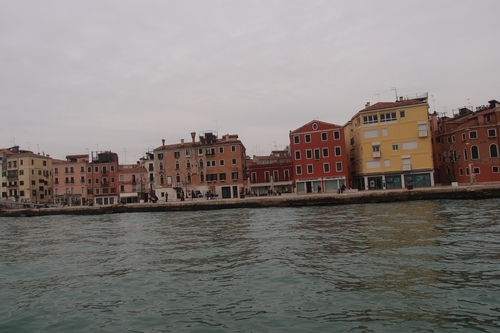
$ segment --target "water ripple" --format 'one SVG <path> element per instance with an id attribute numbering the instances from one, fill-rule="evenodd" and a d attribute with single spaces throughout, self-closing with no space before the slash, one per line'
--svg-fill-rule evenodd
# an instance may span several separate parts
<path id="1" fill-rule="evenodd" d="M 460 332 L 465 331 L 500 332 L 500 244 L 499 199 L 478 201 L 429 201 L 387 204 L 320 207 L 249 209 L 197 212 L 175 212 L 86 216 L 64 216 L 21 218 L 4 218 L 0 221 L 0 332 L 37 332 L 60 331 L 83 332 L 317 332 Z"/>

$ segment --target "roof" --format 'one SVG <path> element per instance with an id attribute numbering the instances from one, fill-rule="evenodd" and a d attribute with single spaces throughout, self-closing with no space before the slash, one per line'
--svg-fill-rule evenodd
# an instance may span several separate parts
<path id="1" fill-rule="evenodd" d="M 398 108 L 408 106 L 423 104 L 427 104 L 427 102 L 420 99 L 408 99 L 410 100 L 406 100 L 391 102 L 378 102 L 373 105 L 365 107 L 365 108 L 358 112 L 363 112 L 370 111 L 386 109 Z"/>
<path id="2" fill-rule="evenodd" d="M 342 126 L 318 120 L 313 120 L 292 131 L 289 132 L 294 133 L 305 131 L 322 131 L 332 129 L 340 129 L 343 127 Z M 313 129 L 311 125 L 316 124 L 318 125 L 317 129 Z"/>

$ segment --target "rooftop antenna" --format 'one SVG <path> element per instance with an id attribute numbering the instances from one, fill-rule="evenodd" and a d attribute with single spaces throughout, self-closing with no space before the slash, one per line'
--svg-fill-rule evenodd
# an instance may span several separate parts
<path id="1" fill-rule="evenodd" d="M 395 91 L 396 101 L 398 100 L 397 88 L 395 87 L 390 87 L 392 88 L 390 89 Z"/>
<path id="2" fill-rule="evenodd" d="M 431 95 L 433 103 L 433 108 L 435 112 L 435 102 L 434 95 Z"/>

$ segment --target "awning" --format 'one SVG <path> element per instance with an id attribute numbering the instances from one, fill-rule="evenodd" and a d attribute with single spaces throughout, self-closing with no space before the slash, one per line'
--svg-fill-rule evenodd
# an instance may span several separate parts
<path id="1" fill-rule="evenodd" d="M 134 197 L 138 197 L 137 193 L 120 193 L 120 198 Z"/>

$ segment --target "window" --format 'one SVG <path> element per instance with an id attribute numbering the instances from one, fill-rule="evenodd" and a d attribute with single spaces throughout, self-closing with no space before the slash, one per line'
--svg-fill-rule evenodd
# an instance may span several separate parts
<path id="1" fill-rule="evenodd" d="M 315 160 L 319 160 L 320 158 L 320 150 L 318 149 L 314 149 L 314 158 Z"/>
<path id="2" fill-rule="evenodd" d="M 399 112 L 400 118 L 405 118 L 405 110 L 400 110 Z"/>
<path id="3" fill-rule="evenodd" d="M 219 153 L 223 153 L 224 151 L 224 147 L 219 147 Z"/>
<path id="4" fill-rule="evenodd" d="M 299 164 L 299 166 L 296 166 L 296 173 L 297 175 L 301 175 L 302 173 L 302 168 Z"/>
<path id="5" fill-rule="evenodd" d="M 466 139 L 466 134 L 464 133 L 462 133 L 462 141 L 465 141 Z"/>
<path id="6" fill-rule="evenodd" d="M 187 160 L 186 163 L 186 168 L 191 168 L 191 165 L 190 160 Z"/>
<path id="7" fill-rule="evenodd" d="M 396 121 L 396 112 L 391 112 L 389 113 L 384 113 L 380 115 L 380 121 L 383 122 Z"/>
<path id="8" fill-rule="evenodd" d="M 334 140 L 339 140 L 340 138 L 340 133 L 339 131 L 335 131 L 333 132 L 334 136 Z"/>
<path id="9" fill-rule="evenodd" d="M 275 170 L 273 172 L 273 180 L 277 182 L 279 181 L 279 177 L 278 172 L 279 171 Z"/>
<path id="10" fill-rule="evenodd" d="M 188 173 L 187 176 L 187 182 L 190 183 L 191 183 L 191 173 Z"/>
<path id="11" fill-rule="evenodd" d="M 178 161 L 176 161 L 175 164 L 175 169 L 179 169 L 180 167 L 180 165 Z M 162 170 L 162 165 L 160 162 L 160 170 Z"/>
<path id="12" fill-rule="evenodd" d="M 219 162 L 220 166 L 224 166 L 225 163 L 224 160 L 220 160 Z"/>
<path id="13" fill-rule="evenodd" d="M 179 183 L 180 183 L 181 180 L 180 175 L 178 172 L 176 175 L 176 182 Z"/>
<path id="14" fill-rule="evenodd" d="M 190 151 L 188 150 L 185 151 L 185 156 L 188 157 L 190 157 Z"/>
<path id="15" fill-rule="evenodd" d="M 330 164 L 328 163 L 324 163 L 326 164 L 323 164 L 324 173 L 329 173 L 330 171 Z"/>
<path id="16" fill-rule="evenodd" d="M 54 168 L 54 174 L 58 174 L 58 168 Z"/>
<path id="17" fill-rule="evenodd" d="M 323 148 L 323 157 L 325 157 L 325 158 L 329 156 L 329 152 L 328 148 Z"/>
<path id="18" fill-rule="evenodd" d="M 87 182 L 90 186 L 92 184 L 92 180 L 89 178 L 88 178 Z"/>
<path id="19" fill-rule="evenodd" d="M 316 123 L 313 123 L 312 126 L 313 130 L 317 130 L 318 126 Z"/>
<path id="20" fill-rule="evenodd" d="M 498 148 L 496 144 L 492 144 L 491 146 L 490 144 L 490 157 L 493 158 L 498 158 Z"/>
<path id="21" fill-rule="evenodd" d="M 285 179 L 283 180 L 288 181 L 290 180 L 289 171 L 290 170 L 284 170 L 284 175 Z"/>
<path id="22" fill-rule="evenodd" d="M 370 115 L 368 116 L 363 116 L 363 123 L 365 124 L 378 123 L 378 119 L 377 115 Z"/>
<path id="23" fill-rule="evenodd" d="M 296 144 L 300 143 L 300 140 L 298 135 L 295 135 L 294 138 L 294 143 Z"/>
<path id="24" fill-rule="evenodd" d="M 464 160 L 467 161 L 468 159 L 468 150 L 466 149 L 464 149 Z"/>
<path id="25" fill-rule="evenodd" d="M 237 172 L 232 172 L 232 180 L 238 180 L 238 172 L 236 171 Z"/>
<path id="26" fill-rule="evenodd" d="M 322 141 L 326 141 L 327 139 L 327 133 L 326 132 L 322 132 L 321 135 L 321 139 Z"/>
<path id="27" fill-rule="evenodd" d="M 270 182 L 270 173 L 269 171 L 265 171 L 264 174 L 264 178 L 265 182 Z"/>
<path id="28" fill-rule="evenodd" d="M 94 172 L 98 173 L 99 171 L 99 170 L 98 166 L 95 166 L 94 168 Z"/>
<path id="29" fill-rule="evenodd" d="M 91 173 L 91 169 L 90 165 L 87 169 L 87 172 L 90 173 Z"/>
<path id="30" fill-rule="evenodd" d="M 81 176 L 80 182 L 83 183 L 85 182 L 85 177 L 83 176 Z"/>
<path id="31" fill-rule="evenodd" d="M 477 146 L 472 146 L 471 149 L 471 159 L 479 159 L 479 150 Z"/>
<path id="32" fill-rule="evenodd" d="M 214 160 L 212 161 L 211 162 L 211 166 L 215 167 L 216 165 L 216 161 Z"/>
<path id="33" fill-rule="evenodd" d="M 295 158 L 296 160 L 300 160 L 301 158 L 300 151 L 295 151 Z"/>
<path id="34" fill-rule="evenodd" d="M 306 143 L 310 143 L 311 141 L 311 135 L 310 134 L 306 134 L 305 137 L 305 141 Z"/>
<path id="35" fill-rule="evenodd" d="M 80 172 L 84 173 L 82 172 L 85 172 L 85 170 L 84 166 L 81 166 L 80 171 Z"/>
<path id="36" fill-rule="evenodd" d="M 339 146 L 335 147 L 335 156 L 341 156 L 341 148 L 342 147 Z"/>
<path id="37" fill-rule="evenodd" d="M 336 170 L 337 172 L 341 172 L 343 170 L 342 166 L 342 162 L 337 162 L 336 165 Z"/>
<path id="38" fill-rule="evenodd" d="M 454 136 L 453 134 L 451 138 L 453 143 L 454 141 L 455 143 L 456 139 L 455 134 Z"/>
<path id="39" fill-rule="evenodd" d="M 469 133 L 469 137 L 470 139 L 474 139 L 477 138 L 477 131 L 470 131 Z"/>
<path id="40" fill-rule="evenodd" d="M 237 146 L 233 145 L 231 147 L 231 152 L 236 152 L 236 147 Z"/>
<path id="41" fill-rule="evenodd" d="M 199 161 L 199 167 L 203 167 L 204 163 L 203 165 L 203 161 L 201 158 Z"/>
<path id="42" fill-rule="evenodd" d="M 309 164 L 307 166 L 307 172 L 308 174 L 312 174 L 313 172 L 313 165 Z"/>
<path id="43" fill-rule="evenodd" d="M 496 137 L 496 129 L 489 129 L 488 132 L 488 137 Z"/>
<path id="44" fill-rule="evenodd" d="M 392 149 L 393 151 L 397 151 L 399 147 L 398 148 L 398 143 L 393 143 L 392 145 Z"/>
<path id="45" fill-rule="evenodd" d="M 199 156 L 203 155 L 203 148 L 199 148 L 198 151 L 198 155 L 201 155 Z"/>
<path id="46" fill-rule="evenodd" d="M 200 182 L 204 182 L 204 174 L 202 171 L 200 174 Z"/>
<path id="47" fill-rule="evenodd" d="M 158 159 L 161 159 L 159 160 L 163 159 L 164 155 L 163 153 L 158 153 Z"/>
<path id="48" fill-rule="evenodd" d="M 124 175 L 120 175 L 119 178 L 120 181 L 124 181 Z"/>
<path id="49" fill-rule="evenodd" d="M 312 150 L 308 149 L 310 150 L 306 150 L 306 159 L 312 159 Z"/>
<path id="50" fill-rule="evenodd" d="M 498 173 L 499 171 L 499 167 L 497 166 L 492 166 L 492 173 Z"/>
<path id="51" fill-rule="evenodd" d="M 480 174 L 480 168 L 478 167 L 474 167 L 473 169 L 473 173 L 478 174 Z"/>
<path id="52" fill-rule="evenodd" d="M 256 183 L 257 181 L 257 176 L 255 172 L 252 172 L 251 175 L 251 181 L 252 183 Z"/>
<path id="53" fill-rule="evenodd" d="M 236 165 L 237 163 L 237 159 L 232 159 L 232 165 Z"/>

